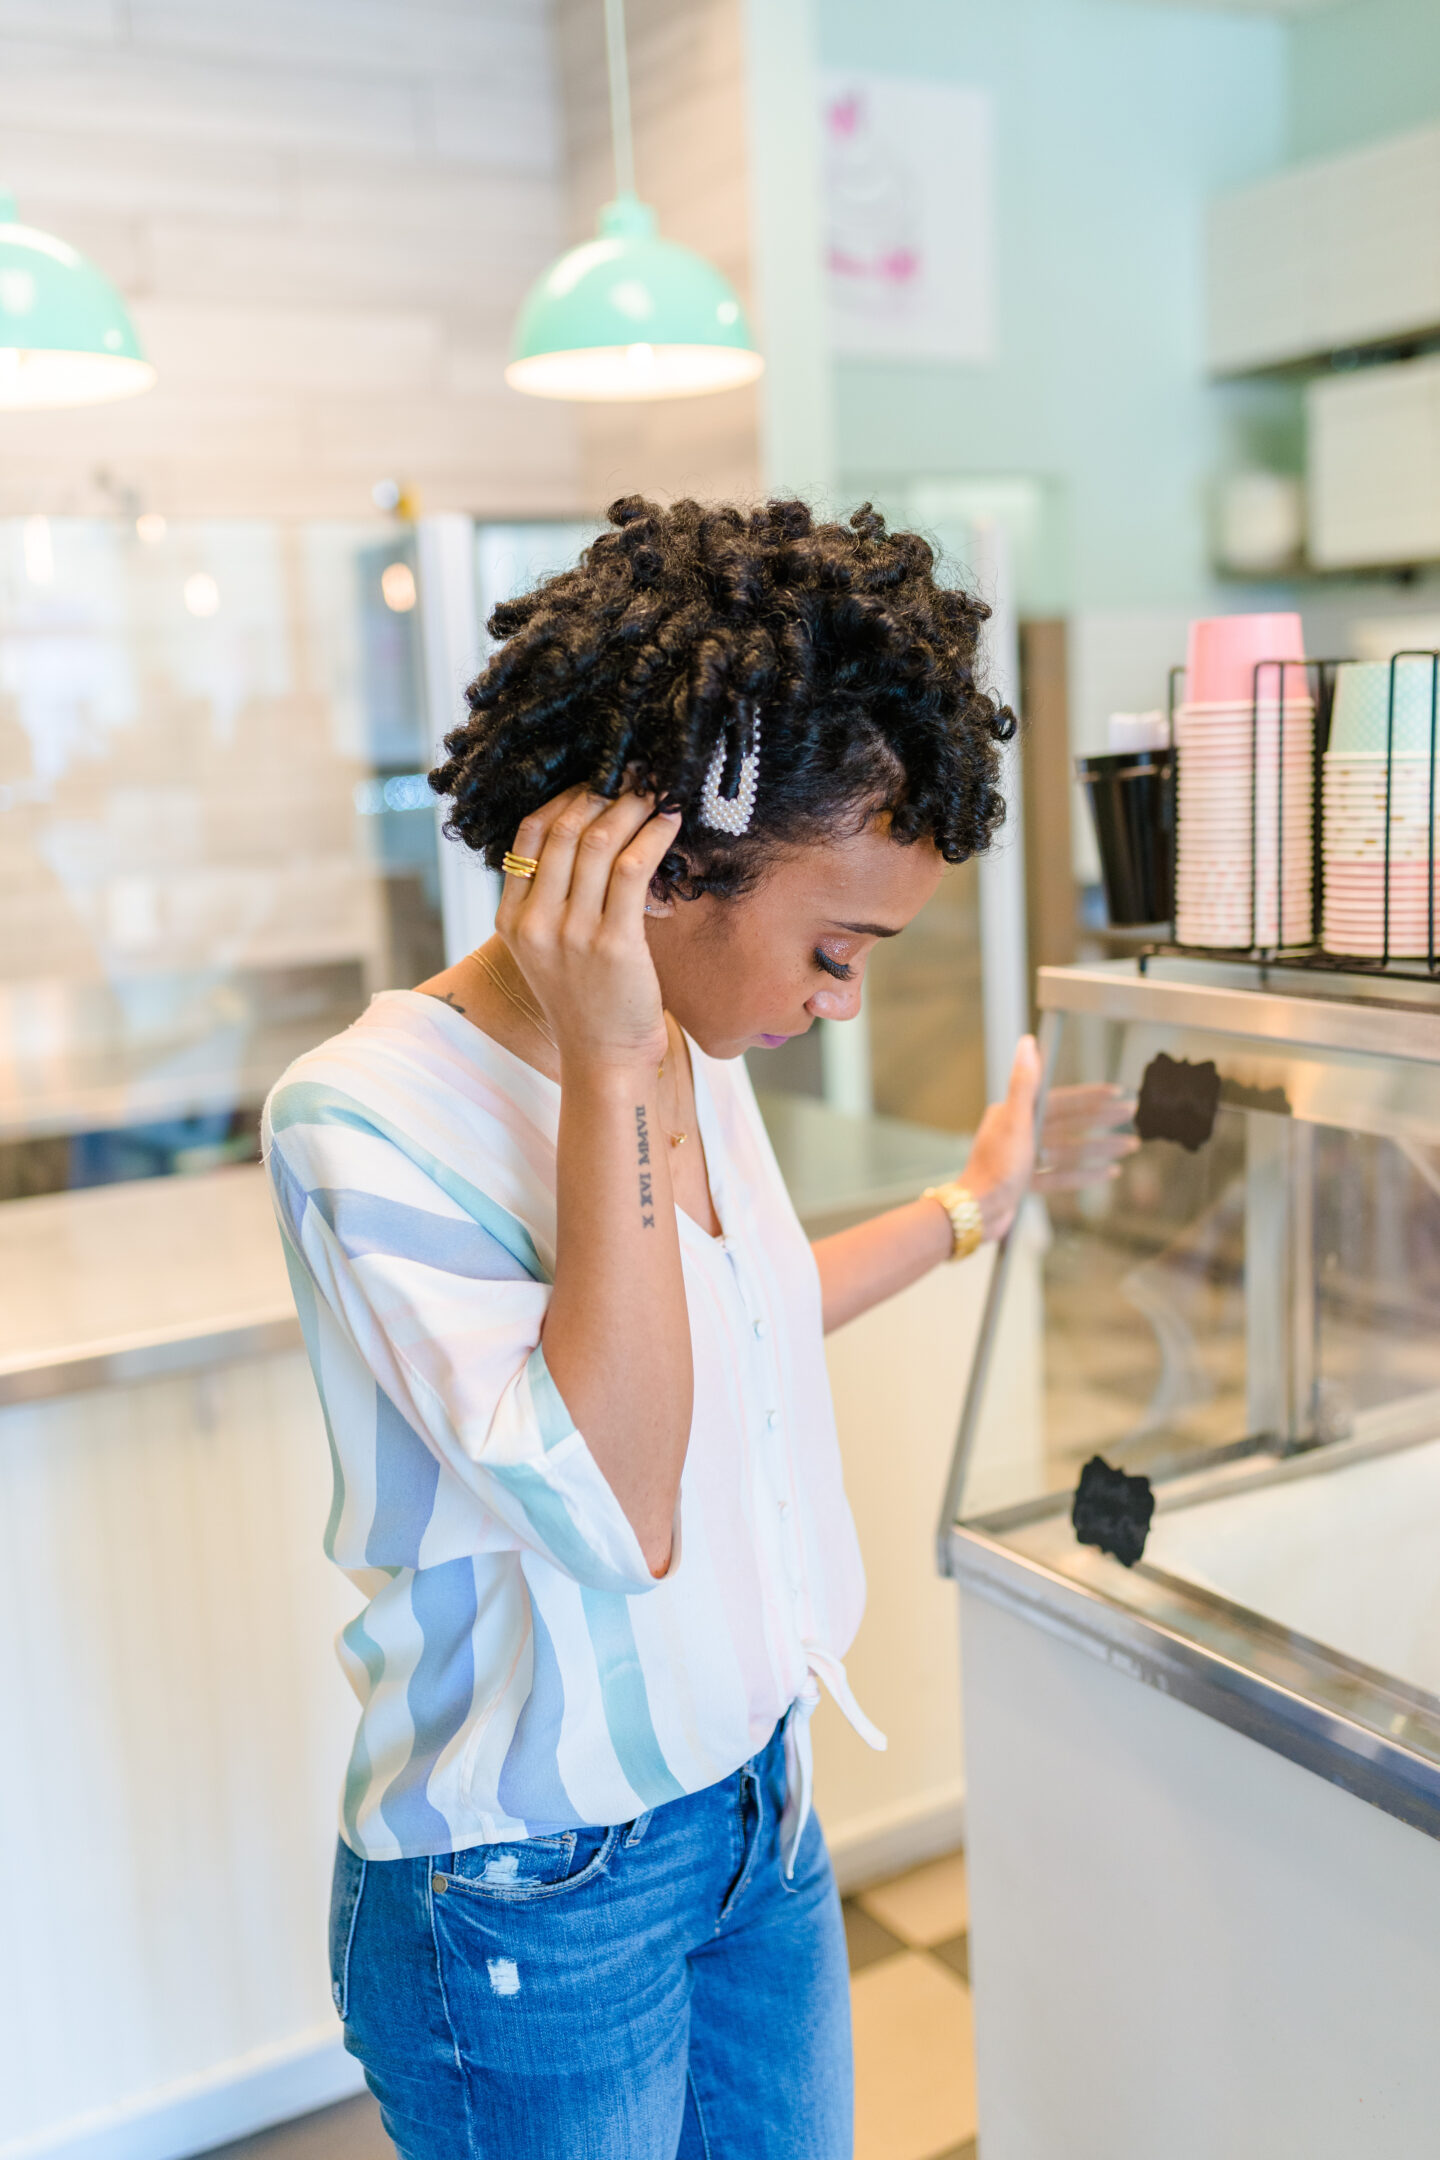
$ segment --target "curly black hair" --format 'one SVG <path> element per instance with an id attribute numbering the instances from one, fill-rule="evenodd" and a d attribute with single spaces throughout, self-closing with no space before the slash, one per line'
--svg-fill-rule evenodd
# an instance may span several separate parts
<path id="1" fill-rule="evenodd" d="M 752 885 L 778 849 L 861 827 L 883 813 L 897 841 L 928 839 L 953 863 L 986 848 L 1003 818 L 998 747 L 1014 733 L 1014 716 L 976 681 L 977 638 L 989 610 L 975 598 L 935 583 L 933 550 L 918 533 L 891 531 L 868 503 L 843 524 L 817 524 L 804 502 L 776 499 L 752 510 L 680 500 L 666 508 L 633 495 L 610 506 L 609 525 L 572 568 L 494 609 L 487 628 L 500 645 L 466 693 L 471 717 L 445 737 L 446 761 L 428 776 L 436 794 L 454 798 L 446 829 L 497 868 L 523 817 L 566 787 L 583 782 L 609 797 L 635 786 L 684 811 L 681 833 L 659 872 L 660 889 L 683 896 L 737 894 Z M 731 794 L 746 713 L 761 715 L 759 787 L 749 831 L 733 838 L 698 822 L 704 777 L 723 736 Z"/>

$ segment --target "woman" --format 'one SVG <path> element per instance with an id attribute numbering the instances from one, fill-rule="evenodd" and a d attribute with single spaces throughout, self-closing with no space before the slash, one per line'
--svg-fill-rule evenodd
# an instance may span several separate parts
<path id="1" fill-rule="evenodd" d="M 332 1913 L 334 2000 L 404 2160 L 673 2160 L 678 2155 L 837 2160 L 851 2151 L 848 1987 L 840 1906 L 809 1792 L 808 1719 L 822 1684 L 872 1745 L 884 1744 L 849 1692 L 841 1662 L 860 1619 L 864 1581 L 841 1478 L 821 1337 L 949 1257 L 1007 1229 L 1029 1175 L 1038 1056 L 1022 1043 L 1006 1103 L 986 1113 L 961 1184 L 808 1247 L 755 1112 L 741 1053 L 857 1013 L 866 961 L 998 825 L 997 748 L 1014 726 L 974 677 L 980 605 L 934 583 L 930 548 L 863 509 L 841 528 L 783 501 L 754 512 L 625 500 L 577 567 L 495 612 L 500 641 L 431 785 L 453 802 L 449 830 L 507 876 L 492 940 L 414 992 L 383 993 L 355 1026 L 292 1066 L 267 1109 L 267 1159 L 336 1469 L 326 1548 L 369 1599 L 339 1644 L 363 1711 L 343 1804 Z M 1070 1105 L 1071 1131 L 1119 1122 L 1124 1107 L 1086 1097 Z M 1105 1131 L 1089 1137 L 1091 1168 L 1128 1144 Z"/>

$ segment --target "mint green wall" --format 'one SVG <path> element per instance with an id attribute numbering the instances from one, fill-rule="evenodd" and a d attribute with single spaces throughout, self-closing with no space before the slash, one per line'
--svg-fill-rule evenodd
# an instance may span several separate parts
<path id="1" fill-rule="evenodd" d="M 1291 30 L 1291 69 L 1289 155 L 1297 159 L 1340 151 L 1440 119 L 1440 0 L 1348 0 L 1297 18 Z"/>
<path id="2" fill-rule="evenodd" d="M 991 474 L 1041 477 L 1065 501 L 1062 588 L 1030 600 L 1051 608 L 1185 606 L 1207 599 L 1205 497 L 1215 466 L 1241 454 L 1233 437 L 1287 424 L 1270 392 L 1215 393 L 1202 374 L 1203 208 L 1209 195 L 1274 168 L 1285 157 L 1287 29 L 1273 20 L 1113 0 L 819 0 L 821 64 L 952 80 L 989 89 L 995 110 L 999 359 L 991 366 L 841 360 L 837 367 L 838 462 L 842 492 L 872 491 L 897 503 L 912 479 Z"/>

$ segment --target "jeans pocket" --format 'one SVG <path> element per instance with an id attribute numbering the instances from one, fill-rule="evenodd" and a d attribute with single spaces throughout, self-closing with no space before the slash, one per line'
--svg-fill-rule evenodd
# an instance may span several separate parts
<path id="1" fill-rule="evenodd" d="M 513 1843 L 486 1843 L 436 1861 L 431 1888 L 511 1904 L 575 1891 L 605 1871 L 624 1826 L 575 1830 Z"/>
<path id="2" fill-rule="evenodd" d="M 342 1838 L 338 1843 L 332 1883 L 329 1930 L 329 1949 L 332 1999 L 342 2023 L 346 2022 L 348 2010 L 350 1956 L 368 1863 L 354 1854 Z"/>

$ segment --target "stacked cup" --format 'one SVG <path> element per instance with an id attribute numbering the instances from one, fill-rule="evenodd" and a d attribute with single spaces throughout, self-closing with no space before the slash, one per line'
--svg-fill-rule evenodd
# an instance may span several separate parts
<path id="1" fill-rule="evenodd" d="M 1323 762 L 1322 855 L 1324 870 L 1323 947 L 1328 953 L 1356 957 L 1421 957 L 1430 951 L 1432 739 L 1437 674 L 1430 658 L 1395 661 L 1393 731 L 1390 723 L 1391 663 L 1345 663 L 1337 673 L 1329 746 Z M 1387 739 L 1389 748 L 1389 845 L 1388 922 L 1386 903 Z"/>
<path id="2" fill-rule="evenodd" d="M 1302 625 L 1298 614 L 1254 615 L 1199 620 L 1190 625 L 1186 702 L 1176 712 L 1177 808 L 1176 934 L 1181 944 L 1227 949 L 1303 945 L 1313 938 L 1314 707 L 1304 660 Z"/>

